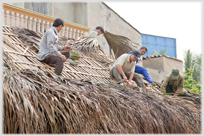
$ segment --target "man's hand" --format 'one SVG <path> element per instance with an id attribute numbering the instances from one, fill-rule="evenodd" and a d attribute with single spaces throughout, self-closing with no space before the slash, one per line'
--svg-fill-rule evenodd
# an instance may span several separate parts
<path id="1" fill-rule="evenodd" d="M 176 93 L 172 96 L 176 97 L 178 95 Z"/>
<path id="2" fill-rule="evenodd" d="M 62 55 L 58 56 L 61 58 L 64 63 L 66 60 L 66 56 Z"/>
<path id="3" fill-rule="evenodd" d="M 62 50 L 69 51 L 71 50 L 71 46 L 66 46 L 62 48 L 64 49 Z"/>
<path id="4" fill-rule="evenodd" d="M 104 33 L 105 34 L 108 32 L 105 30 Z"/>
<path id="5" fill-rule="evenodd" d="M 124 80 L 122 81 L 127 82 L 127 78 L 124 74 L 123 79 Z"/>
<path id="6" fill-rule="evenodd" d="M 127 86 L 131 86 L 131 81 L 128 81 L 127 84 Z"/>

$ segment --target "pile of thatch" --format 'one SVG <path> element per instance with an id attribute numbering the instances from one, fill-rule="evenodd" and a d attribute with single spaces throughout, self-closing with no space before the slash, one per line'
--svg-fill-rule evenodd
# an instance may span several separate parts
<path id="1" fill-rule="evenodd" d="M 95 49 L 99 58 L 91 58 L 92 53 L 84 55 L 82 47 L 80 51 L 74 50 L 82 56 L 77 66 L 72 66 L 66 62 L 63 77 L 59 78 L 53 73 L 53 68 L 36 60 L 36 52 L 39 48 L 38 44 L 40 35 L 28 31 L 27 37 L 21 33 L 21 35 L 11 33 L 12 28 L 6 26 L 3 30 L 4 37 L 3 56 L 4 65 L 3 76 L 3 102 L 4 107 L 3 122 L 4 133 L 84 133 L 99 134 L 116 133 L 166 133 L 201 133 L 201 114 L 200 107 L 201 103 L 199 98 L 165 96 L 158 93 L 159 87 L 150 88 L 157 91 L 151 92 L 147 91 L 148 87 L 145 90 L 138 87 L 130 87 L 117 85 L 109 76 L 109 72 L 103 64 L 103 62 L 97 62 L 97 59 L 107 60 L 107 62 L 112 59 L 105 56 L 99 49 Z M 87 41 L 82 38 L 80 42 L 75 42 L 60 39 L 61 44 L 70 44 L 75 49 Z M 94 41 L 92 40 L 84 45 L 90 48 L 90 43 Z M 81 78 L 74 78 L 71 76 L 78 76 Z M 29 37 L 33 37 L 32 40 L 27 40 Z M 100 73 L 102 73 L 98 76 L 93 76 Z M 66 68 L 70 68 L 69 72 Z M 88 67 L 89 65 L 89 69 L 84 69 Z M 74 74 L 70 74 L 74 71 Z"/>
<path id="2" fill-rule="evenodd" d="M 94 82 L 88 82 L 50 77 L 48 73 L 42 71 L 26 70 L 15 72 L 6 68 L 3 75 L 4 109 L 4 133 L 84 133 L 101 133 L 163 133 L 201 133 L 201 115 L 200 108 L 195 103 L 176 97 L 159 95 L 148 92 L 140 92 L 138 88 L 120 87 L 122 86 L 111 84 L 94 84 Z"/>

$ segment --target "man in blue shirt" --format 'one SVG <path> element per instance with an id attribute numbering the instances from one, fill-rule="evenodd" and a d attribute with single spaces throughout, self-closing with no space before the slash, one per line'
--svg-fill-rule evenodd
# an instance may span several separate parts
<path id="1" fill-rule="evenodd" d="M 147 70 L 147 69 L 144 68 L 138 65 L 135 65 L 135 73 L 137 73 L 141 74 L 145 77 L 147 81 L 153 85 L 155 85 L 155 84 L 149 74 Z M 146 46 L 142 46 L 139 50 L 142 56 L 143 55 L 148 51 L 146 50 L 148 50 Z M 130 54 L 133 52 L 131 51 L 129 54 Z M 138 60 L 135 62 L 138 63 Z"/>
<path id="2" fill-rule="evenodd" d="M 70 54 L 69 52 L 71 49 L 71 47 L 69 46 L 62 47 L 58 46 L 58 34 L 62 29 L 64 25 L 64 21 L 62 19 L 58 18 L 54 20 L 53 27 L 52 27 L 44 33 L 44 34 L 40 42 L 40 49 L 37 55 L 37 59 L 40 61 L 44 62 L 50 65 L 55 67 L 55 73 L 60 76 L 63 68 L 63 62 L 65 62 L 68 57 L 69 59 Z"/>

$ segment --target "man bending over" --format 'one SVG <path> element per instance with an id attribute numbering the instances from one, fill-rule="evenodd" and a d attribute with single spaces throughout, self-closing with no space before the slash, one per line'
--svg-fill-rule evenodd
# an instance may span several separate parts
<path id="1" fill-rule="evenodd" d="M 110 73 L 111 77 L 117 80 L 118 84 L 123 85 L 124 85 L 124 82 L 127 82 L 127 86 L 130 86 L 131 84 L 131 80 L 135 81 L 138 85 L 139 87 L 143 87 L 145 86 L 143 82 L 141 83 L 143 84 L 138 84 L 141 80 L 142 82 L 142 78 L 134 73 L 136 62 L 141 55 L 139 51 L 134 50 L 131 54 L 124 54 L 119 57 L 115 62 L 113 65 L 112 70 L 111 68 Z"/>

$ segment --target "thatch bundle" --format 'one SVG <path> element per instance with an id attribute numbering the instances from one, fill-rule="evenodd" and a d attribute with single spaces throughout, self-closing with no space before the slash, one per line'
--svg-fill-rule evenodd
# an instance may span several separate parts
<path id="1" fill-rule="evenodd" d="M 200 99 L 196 98 L 164 96 L 156 91 L 150 92 L 146 89 L 142 89 L 138 87 L 130 87 L 117 85 L 108 75 L 108 70 L 104 67 L 102 62 L 97 62 L 95 58 L 89 57 L 95 54 L 90 54 L 86 56 L 80 51 L 74 50 L 82 56 L 79 60 L 79 65 L 75 66 L 71 66 L 66 63 L 65 70 L 70 67 L 71 71 L 64 71 L 63 77 L 56 77 L 52 68 L 38 61 L 34 57 L 38 48 L 37 42 L 39 38 L 34 42 L 29 43 L 28 50 L 24 40 L 17 36 L 8 32 L 9 26 L 4 29 L 4 50 L 3 59 L 4 63 L 3 80 L 3 105 L 4 110 L 3 119 L 3 123 L 4 133 L 72 133 L 89 134 L 126 133 L 163 133 L 183 133 L 194 134 L 201 133 L 201 122 Z M 111 62 L 111 59 L 98 53 L 98 57 Z M 89 70 L 79 68 L 87 68 L 85 61 L 89 63 Z M 70 75 L 82 77 L 80 78 L 71 78 Z M 93 76 L 100 73 L 105 76 Z M 71 44 L 72 41 L 65 41 L 65 43 Z M 11 42 L 8 38 L 17 40 Z M 74 70 L 75 74 L 69 74 L 73 72 Z M 24 63 L 20 62 L 21 58 Z M 80 70 L 85 73 L 81 74 Z M 86 75 L 87 71 L 91 72 Z M 160 89 L 155 87 L 154 89 Z M 84 80 L 82 75 L 84 75 Z"/>
<path id="2" fill-rule="evenodd" d="M 112 34 L 108 32 L 104 34 L 104 36 L 109 45 L 110 49 L 112 49 L 114 53 L 114 55 L 116 59 L 120 56 L 125 53 L 128 53 L 133 50 L 138 49 L 138 45 L 140 44 L 131 41 L 129 38 L 119 35 Z"/>

